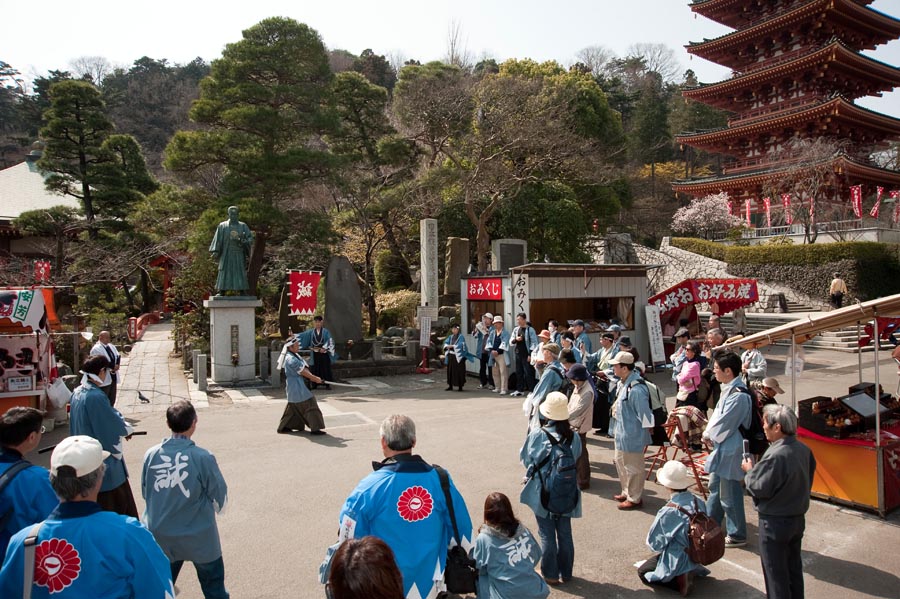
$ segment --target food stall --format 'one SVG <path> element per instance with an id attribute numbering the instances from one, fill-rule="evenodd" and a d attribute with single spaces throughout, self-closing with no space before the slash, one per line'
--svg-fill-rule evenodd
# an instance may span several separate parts
<path id="1" fill-rule="evenodd" d="M 792 384 L 791 401 L 799 420 L 798 437 L 813 451 L 817 464 L 812 490 L 813 497 L 876 512 L 882 517 L 900 505 L 900 400 L 883 392 L 879 372 L 879 359 L 882 353 L 876 343 L 874 354 L 874 383 L 863 382 L 863 353 L 858 354 L 858 382 L 836 397 L 815 397 L 796 400 L 796 369 L 791 369 Z M 877 339 L 881 336 L 878 327 L 883 318 L 900 316 L 900 294 L 838 309 L 818 316 L 812 316 L 757 333 L 723 346 L 727 349 L 758 347 L 784 340 L 791 340 L 791 361 L 798 345 L 823 332 L 856 324 L 860 336 L 863 327 L 872 320 L 872 336 Z"/>
<path id="2" fill-rule="evenodd" d="M 629 335 L 641 355 L 649 355 L 644 316 L 648 290 L 647 271 L 657 267 L 650 265 L 628 264 L 617 265 L 532 263 L 511 268 L 508 273 L 468 274 L 461 278 L 462 299 L 461 319 L 471 334 L 478 319 L 485 312 L 503 316 L 507 331 L 515 327 L 515 315 L 523 311 L 537 332 L 544 328 L 549 320 L 557 320 L 561 325 L 576 320 L 583 320 L 594 348 L 599 349 L 599 336 L 614 320 L 622 325 L 622 335 Z M 471 335 L 466 335 L 470 353 L 475 353 L 474 340 Z M 478 361 L 468 365 L 469 371 L 478 372 Z"/>
<path id="3" fill-rule="evenodd" d="M 687 319 L 686 327 L 694 338 L 701 334 L 701 327 L 697 310 L 697 304 L 707 304 L 714 314 L 723 314 L 756 303 L 759 299 L 756 279 L 720 278 L 712 279 L 687 279 L 649 298 L 647 304 L 659 308 L 660 320 L 666 357 L 674 351 L 674 345 L 671 339 L 680 326 L 680 320 Z"/>
<path id="4" fill-rule="evenodd" d="M 50 326 L 56 315 L 52 308 L 52 289 L 30 288 L 1 288 L 0 293 L 0 414 L 15 406 L 21 406 L 45 409 L 46 387 L 54 376 L 55 360 L 50 336 Z M 45 300 L 49 293 L 50 301 Z"/>

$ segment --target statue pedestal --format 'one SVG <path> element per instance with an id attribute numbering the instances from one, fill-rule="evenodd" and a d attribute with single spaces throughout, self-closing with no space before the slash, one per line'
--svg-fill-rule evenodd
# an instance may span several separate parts
<path id="1" fill-rule="evenodd" d="M 262 302 L 253 296 L 214 296 L 202 303 L 210 312 L 211 379 L 217 383 L 230 384 L 256 379 L 255 326 L 255 309 L 262 306 Z"/>

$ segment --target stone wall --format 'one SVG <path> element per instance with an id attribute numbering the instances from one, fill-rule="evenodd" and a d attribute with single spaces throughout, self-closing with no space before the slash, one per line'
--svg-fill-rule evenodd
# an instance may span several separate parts
<path id="1" fill-rule="evenodd" d="M 817 310 L 827 309 L 827 297 L 814 297 L 783 285 L 764 280 L 765 268 L 758 267 L 737 269 L 729 271 L 727 263 L 681 249 L 670 245 L 669 238 L 665 236 L 659 250 L 637 245 L 633 246 L 640 264 L 662 265 L 662 267 L 648 273 L 652 295 L 675 285 L 687 278 L 740 278 L 747 277 L 756 278 L 760 302 L 747 308 L 747 312 L 778 312 L 778 294 L 784 294 L 786 300 L 809 306 Z M 829 265 L 826 269 L 829 273 L 819 273 L 817 269 L 805 269 L 801 267 L 789 267 L 798 269 L 797 277 L 801 275 L 800 270 L 810 270 L 809 274 L 803 271 L 802 276 L 820 277 L 827 276 L 829 281 L 835 265 Z M 792 278 L 778 276 L 784 281 Z"/>

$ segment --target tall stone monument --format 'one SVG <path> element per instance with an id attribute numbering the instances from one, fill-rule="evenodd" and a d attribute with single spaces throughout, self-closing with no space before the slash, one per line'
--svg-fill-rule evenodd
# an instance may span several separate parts
<path id="1" fill-rule="evenodd" d="M 203 303 L 210 313 L 210 338 L 211 378 L 215 383 L 234 384 L 255 379 L 256 375 L 255 330 L 255 310 L 263 303 L 250 293 L 246 267 L 246 261 L 252 246 L 253 235 L 248 226 L 239 220 L 238 208 L 232 205 L 228 210 L 229 219 L 218 225 L 209 249 L 218 264 L 216 287 L 217 294 Z"/>
<path id="2" fill-rule="evenodd" d="M 444 294 L 450 296 L 459 296 L 461 292 L 460 283 L 461 277 L 466 274 L 470 263 L 470 244 L 468 238 L 449 237 L 446 242 L 445 265 Z"/>
<path id="3" fill-rule="evenodd" d="M 420 272 L 421 290 L 421 305 L 437 308 L 439 302 L 438 279 L 438 225 L 436 219 L 421 219 L 420 224 L 420 244 L 421 266 Z"/>
<path id="4" fill-rule="evenodd" d="M 344 256 L 335 256 L 330 260 L 325 277 L 325 324 L 334 339 L 335 344 L 342 344 L 350 340 L 362 340 L 361 292 L 357 276 L 348 258 Z"/>

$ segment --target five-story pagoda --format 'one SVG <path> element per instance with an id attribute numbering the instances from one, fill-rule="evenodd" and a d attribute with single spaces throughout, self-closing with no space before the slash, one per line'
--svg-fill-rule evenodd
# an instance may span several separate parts
<path id="1" fill-rule="evenodd" d="M 900 85 L 900 69 L 859 53 L 900 37 L 900 21 L 868 7 L 872 0 L 695 0 L 690 6 L 694 12 L 735 29 L 722 37 L 686 45 L 688 52 L 732 69 L 732 78 L 713 84 L 703 84 L 683 92 L 683 96 L 733 113 L 725 128 L 677 135 L 678 143 L 727 156 L 721 175 L 676 181 L 674 191 L 697 197 L 725 191 L 740 210 L 749 199 L 752 212 L 762 212 L 762 197 L 792 190 L 778 188 L 779 176 L 803 159 L 795 140 L 831 139 L 838 150 L 824 159 L 833 175 L 828 185 L 817 191 L 816 204 L 848 204 L 850 185 L 862 185 L 868 195 L 879 185 L 887 189 L 900 188 L 900 173 L 880 168 L 870 160 L 873 152 L 900 138 L 900 120 L 856 105 L 854 100 L 887 92 Z M 794 197 L 794 207 L 809 203 L 809 197 Z"/>

